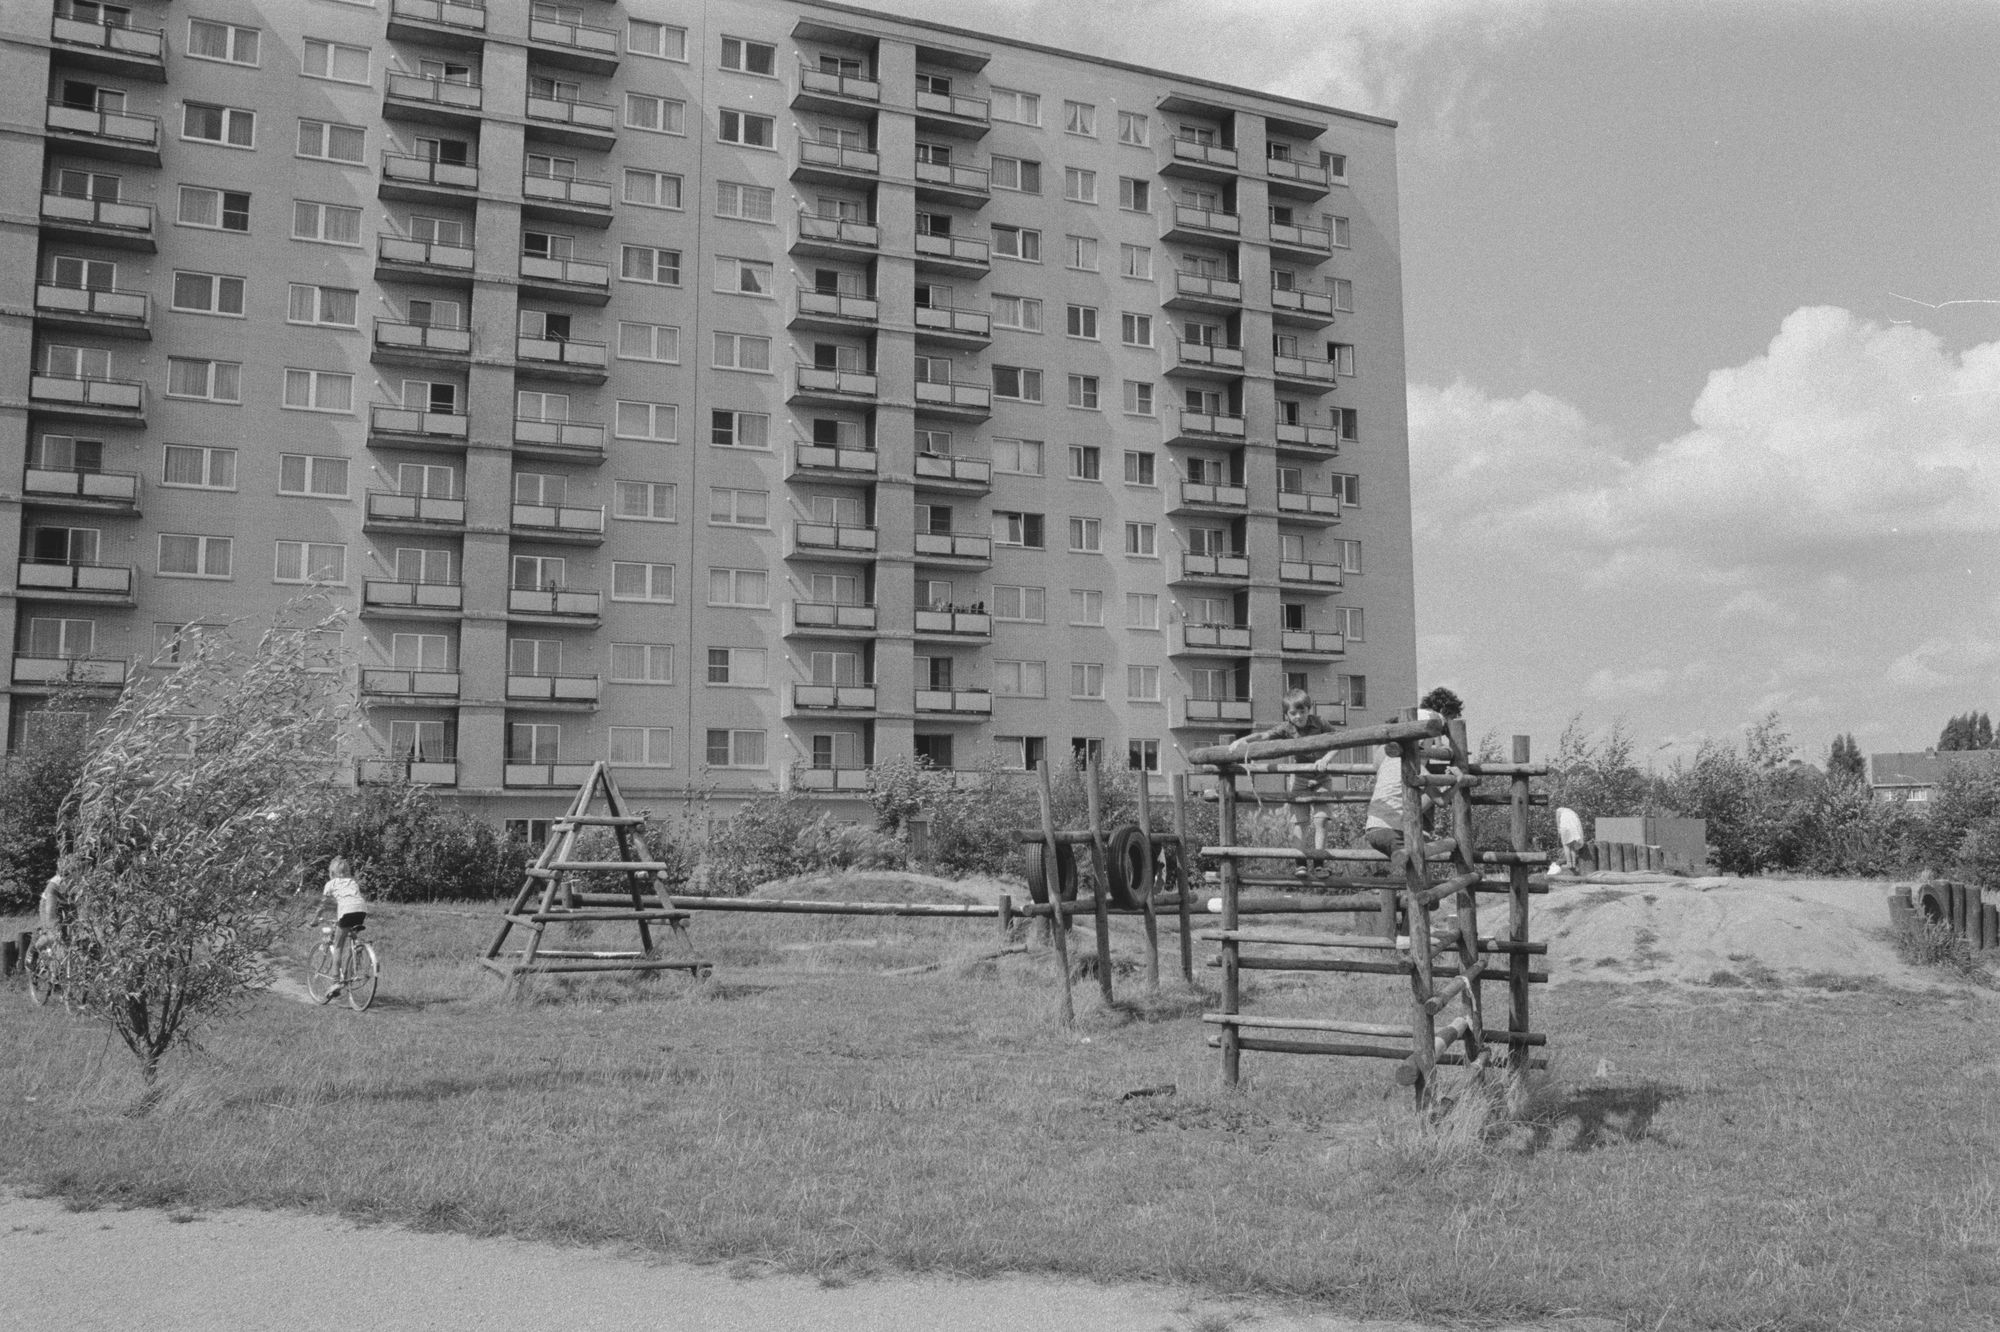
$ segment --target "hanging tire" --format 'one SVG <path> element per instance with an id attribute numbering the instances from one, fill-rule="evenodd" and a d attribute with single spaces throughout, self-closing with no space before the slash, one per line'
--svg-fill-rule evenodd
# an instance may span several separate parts
<path id="1" fill-rule="evenodd" d="M 1123 825 L 1113 830 L 1108 840 L 1107 852 L 1108 894 L 1111 901 L 1121 908 L 1138 909 L 1152 894 L 1152 851 L 1150 839 L 1135 825 Z"/>
<path id="2" fill-rule="evenodd" d="M 1036 843 L 1023 848 L 1026 854 L 1026 882 L 1031 901 L 1045 905 L 1049 903 L 1047 862 L 1048 854 L 1046 844 Z M 1077 867 L 1074 849 L 1066 843 L 1058 843 L 1055 854 L 1055 874 L 1058 881 L 1058 890 L 1063 901 L 1074 901 L 1077 894 Z"/>
<path id="3" fill-rule="evenodd" d="M 1953 924 L 1947 885 L 1944 881 L 1920 884 L 1917 891 L 1916 909 L 1920 918 L 1929 923 Z"/>

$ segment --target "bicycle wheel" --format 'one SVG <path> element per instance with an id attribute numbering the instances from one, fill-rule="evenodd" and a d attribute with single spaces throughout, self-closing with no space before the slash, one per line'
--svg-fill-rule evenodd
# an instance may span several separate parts
<path id="1" fill-rule="evenodd" d="M 375 995 L 379 974 L 378 958 L 371 945 L 358 941 L 352 946 L 344 995 L 355 1012 L 365 1011 L 370 1005 Z"/>
<path id="2" fill-rule="evenodd" d="M 51 960 L 43 949 L 31 942 L 24 967 L 30 1001 L 37 1006 L 45 1006 L 53 995 L 55 982 Z"/>
<path id="3" fill-rule="evenodd" d="M 330 942 L 323 939 L 315 945 L 309 955 L 307 989 L 314 1002 L 324 1004 L 330 1001 L 337 977 L 333 948 Z"/>

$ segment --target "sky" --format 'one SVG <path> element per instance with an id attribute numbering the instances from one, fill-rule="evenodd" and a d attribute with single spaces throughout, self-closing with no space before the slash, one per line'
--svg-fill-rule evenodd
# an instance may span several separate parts
<path id="1" fill-rule="evenodd" d="M 1397 120 L 1420 678 L 1459 692 L 1474 732 L 1528 733 L 1542 754 L 1573 718 L 1594 736 L 1622 724 L 1641 763 L 1663 767 L 1776 711 L 1803 758 L 1822 761 L 1835 734 L 1852 732 L 1864 752 L 1926 748 L 1954 712 L 2000 709 L 2000 110 L 2000 3 L 1760 0 L 1372 0 L 1358 4 L 1311 0 L 872 0 L 879 8 L 1295 96 Z"/>

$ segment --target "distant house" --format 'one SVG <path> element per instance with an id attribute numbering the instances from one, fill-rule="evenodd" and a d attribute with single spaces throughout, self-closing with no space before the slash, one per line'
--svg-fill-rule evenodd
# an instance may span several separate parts
<path id="1" fill-rule="evenodd" d="M 1877 799 L 1923 803 L 1932 800 L 1943 775 L 1954 767 L 1975 766 L 2000 762 L 2000 751 L 1986 750 L 1942 751 L 1927 750 L 1916 752 L 1870 754 L 1867 760 L 1868 785 Z"/>

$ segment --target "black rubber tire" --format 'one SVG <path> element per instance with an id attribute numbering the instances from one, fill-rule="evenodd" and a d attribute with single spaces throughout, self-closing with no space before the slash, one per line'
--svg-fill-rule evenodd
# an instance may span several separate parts
<path id="1" fill-rule="evenodd" d="M 38 1007 L 46 1005 L 56 989 L 52 964 L 36 942 L 31 941 L 23 966 L 30 1002 Z"/>
<path id="2" fill-rule="evenodd" d="M 375 951 L 368 943 L 357 941 L 352 945 L 347 980 L 343 995 L 354 1012 L 365 1012 L 374 999 L 379 977 L 379 962 Z"/>
<path id="3" fill-rule="evenodd" d="M 1031 900 L 1036 904 L 1045 905 L 1049 902 L 1046 861 L 1048 853 L 1045 845 L 1037 843 L 1025 847 L 1026 859 L 1026 883 Z M 1066 843 L 1058 843 L 1056 850 L 1055 861 L 1061 901 L 1072 901 L 1076 899 L 1078 876 L 1074 849 Z"/>
<path id="4" fill-rule="evenodd" d="M 1918 885 L 1915 905 L 1921 919 L 1928 923 L 1940 923 L 1948 925 L 1952 923 L 1948 891 L 1945 882 L 1939 881 Z"/>
<path id="5" fill-rule="evenodd" d="M 1108 895 L 1112 903 L 1122 908 L 1137 909 L 1152 894 L 1151 841 L 1136 825 L 1122 825 L 1111 832 L 1107 847 Z"/>

